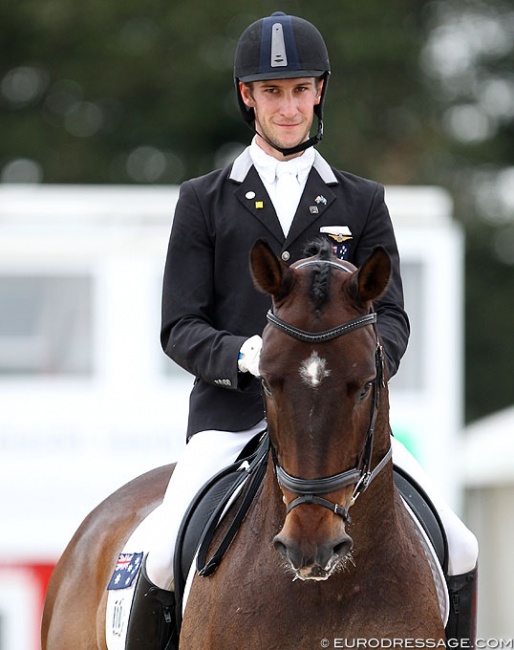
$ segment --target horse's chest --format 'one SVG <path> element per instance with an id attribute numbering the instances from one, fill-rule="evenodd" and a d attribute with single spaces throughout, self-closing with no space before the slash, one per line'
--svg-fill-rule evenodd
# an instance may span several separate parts
<path id="1" fill-rule="evenodd" d="M 324 638 L 334 639 L 348 634 L 355 636 L 358 632 L 361 637 L 373 622 L 372 614 L 363 621 L 362 605 L 354 602 L 351 594 L 341 591 L 335 583 L 293 581 L 292 576 L 287 574 L 273 551 L 268 557 L 257 556 L 246 566 L 221 566 L 213 578 L 196 578 L 187 606 L 194 615 L 185 615 L 181 648 L 188 650 L 197 650 L 202 647 L 211 650 L 239 650 L 242 646 L 249 650 L 298 649 L 318 647 Z M 363 595 L 360 589 L 351 587 L 351 591 L 360 602 Z"/>
<path id="2" fill-rule="evenodd" d="M 423 603 L 417 595 L 405 593 L 405 580 L 400 583 L 396 577 L 382 580 L 374 576 L 352 578 L 351 571 L 322 582 L 310 582 L 294 581 L 281 565 L 272 548 L 270 554 L 256 555 L 247 565 L 223 564 L 213 578 L 197 578 L 188 605 L 195 616 L 185 617 L 181 647 L 185 650 L 204 648 L 211 650 L 238 650 L 243 647 L 248 650 L 266 649 L 266 650 L 295 648 L 300 650 L 318 647 L 328 639 L 330 645 L 324 647 L 333 647 L 336 639 L 360 639 L 399 638 L 428 635 L 434 639 L 433 632 L 440 624 L 423 610 Z"/>

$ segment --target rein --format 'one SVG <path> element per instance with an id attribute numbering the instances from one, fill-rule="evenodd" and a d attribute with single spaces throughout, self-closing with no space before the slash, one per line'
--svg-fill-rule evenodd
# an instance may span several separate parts
<path id="1" fill-rule="evenodd" d="M 377 314 L 373 312 L 356 318 L 336 327 L 323 331 L 314 333 L 296 327 L 284 321 L 269 309 L 267 316 L 269 324 L 296 340 L 308 343 L 323 343 L 365 326 L 372 325 L 376 335 L 375 363 L 376 373 L 373 383 L 373 396 L 370 417 L 370 422 L 361 454 L 357 466 L 332 476 L 315 479 L 305 479 L 291 476 L 279 463 L 275 448 L 271 447 L 276 476 L 280 487 L 299 495 L 288 504 L 286 514 L 301 504 L 314 504 L 327 508 L 346 521 L 350 521 L 349 509 L 374 479 L 384 468 L 392 458 L 392 451 L 391 447 L 374 469 L 370 469 L 372 460 L 375 426 L 378 410 L 380 387 L 385 385 L 384 376 L 384 354 L 376 330 Z M 351 485 L 355 485 L 348 508 L 332 502 L 322 496 Z M 328 263 L 343 271 L 349 272 L 345 267 L 331 261 L 318 260 L 306 262 L 300 267 L 312 264 Z"/>

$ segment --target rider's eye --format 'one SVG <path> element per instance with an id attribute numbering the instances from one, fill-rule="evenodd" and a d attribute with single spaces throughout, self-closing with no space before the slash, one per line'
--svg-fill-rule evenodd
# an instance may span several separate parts
<path id="1" fill-rule="evenodd" d="M 264 392 L 269 396 L 273 395 L 272 394 L 272 391 L 270 386 L 268 382 L 265 378 L 261 378 L 261 382 Z"/>

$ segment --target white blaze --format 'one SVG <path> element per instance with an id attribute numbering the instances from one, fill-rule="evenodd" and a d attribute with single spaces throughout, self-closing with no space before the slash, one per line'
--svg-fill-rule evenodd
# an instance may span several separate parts
<path id="1" fill-rule="evenodd" d="M 308 359 L 302 362 L 300 369 L 300 374 L 302 378 L 307 384 L 313 388 L 317 388 L 325 377 L 329 377 L 330 371 L 326 369 L 327 363 L 326 359 L 320 357 L 317 352 L 313 352 Z"/>

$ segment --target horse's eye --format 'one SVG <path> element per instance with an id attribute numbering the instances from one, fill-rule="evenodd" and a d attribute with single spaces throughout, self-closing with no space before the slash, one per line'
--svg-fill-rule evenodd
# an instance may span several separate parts
<path id="1" fill-rule="evenodd" d="M 263 377 L 261 377 L 261 382 L 264 392 L 269 396 L 273 395 L 272 394 L 272 391 L 270 386 L 267 380 Z"/>
<path id="2" fill-rule="evenodd" d="M 373 381 L 368 381 L 362 388 L 359 395 L 359 399 L 363 399 L 367 396 L 371 389 L 373 385 Z"/>

